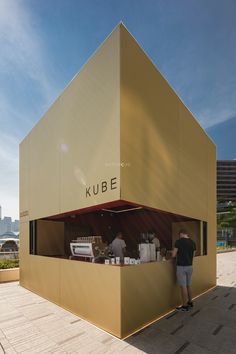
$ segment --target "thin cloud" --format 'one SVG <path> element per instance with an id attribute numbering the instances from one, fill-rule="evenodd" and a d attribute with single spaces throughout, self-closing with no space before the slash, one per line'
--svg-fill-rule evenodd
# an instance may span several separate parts
<path id="1" fill-rule="evenodd" d="M 168 6 L 167 2 L 162 2 L 162 5 L 158 12 L 161 13 L 161 17 L 156 22 L 153 32 L 156 30 L 159 46 L 154 45 L 157 43 L 156 37 L 153 46 L 153 56 L 159 60 L 161 65 L 161 70 L 179 95 L 197 118 L 204 128 L 206 128 L 229 119 L 236 114 L 236 90 L 235 63 L 236 57 L 235 34 L 235 1 L 227 1 L 225 2 L 200 0 L 196 2 L 177 6 Z M 156 29 L 159 26 L 158 32 Z"/>
<path id="2" fill-rule="evenodd" d="M 179 96 L 205 129 L 217 124 L 231 119 L 236 113 L 236 82 L 230 78 L 227 69 L 224 76 L 220 71 L 220 67 L 219 63 L 215 64 L 213 69 L 209 61 L 204 64 L 199 65 L 196 59 L 199 54 L 198 51 L 191 48 L 185 48 L 185 55 L 178 59 L 178 53 L 177 48 L 175 59 L 169 59 L 163 66 L 163 72 Z M 218 72 L 218 76 L 215 78 L 215 72 Z"/>
<path id="3" fill-rule="evenodd" d="M 32 126 L 37 117 L 35 117 L 32 108 L 26 105 L 22 107 L 22 99 L 24 93 L 22 88 L 28 84 L 37 92 L 37 100 L 41 102 L 41 107 L 45 107 L 49 105 L 55 97 L 58 90 L 50 79 L 50 75 L 47 69 L 47 53 L 45 49 L 36 25 L 37 22 L 23 1 L 9 0 L 0 0 L 0 46 L 1 50 L 0 63 L 0 124 L 1 128 L 0 133 L 0 204 L 2 205 L 4 214 L 18 218 L 18 146 L 20 141 Z M 15 90 L 15 98 L 10 94 Z"/>
<path id="4" fill-rule="evenodd" d="M 9 163 L 14 166 L 18 163 L 18 154 L 15 154 L 15 151 L 18 147 L 18 145 L 15 138 L 13 136 L 4 134 L 1 134 L 0 147 L 0 159 L 2 163 L 7 165 L 7 163 Z M 0 177 L 2 175 L 1 173 Z"/>
<path id="5" fill-rule="evenodd" d="M 10 75 L 18 74 L 19 70 L 26 77 L 27 75 L 30 79 L 34 80 L 39 87 L 43 96 L 50 101 L 55 90 L 52 86 L 52 82 L 49 82 L 45 67 L 44 48 L 39 35 L 34 27 L 33 20 L 29 11 L 23 5 L 23 1 L 7 0 L 1 0 L 0 5 L 0 37 L 1 55 L 0 68 L 1 72 L 5 74 L 10 73 Z"/>
<path id="6" fill-rule="evenodd" d="M 11 135 L 1 134 L 0 141 L 0 159 L 1 163 L 0 176 L 0 204 L 3 208 L 3 212 L 5 216 L 11 216 L 18 219 L 18 152 L 18 145 L 15 139 Z"/>

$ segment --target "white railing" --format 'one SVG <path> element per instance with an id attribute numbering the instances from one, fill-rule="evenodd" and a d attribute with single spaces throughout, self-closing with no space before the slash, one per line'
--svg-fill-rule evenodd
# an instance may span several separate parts
<path id="1" fill-rule="evenodd" d="M 9 260 L 15 259 L 19 259 L 19 253 L 18 251 L 14 252 L 10 251 L 12 252 L 0 252 L 0 260 L 6 260 L 11 259 Z"/>

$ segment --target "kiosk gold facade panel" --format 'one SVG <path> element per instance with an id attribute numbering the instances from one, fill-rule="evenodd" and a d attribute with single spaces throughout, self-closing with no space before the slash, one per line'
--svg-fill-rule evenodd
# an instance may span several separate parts
<path id="1" fill-rule="evenodd" d="M 215 159 L 213 144 L 206 134 L 166 81 L 158 71 L 126 29 L 122 27 L 121 32 L 121 160 L 129 166 L 121 169 L 121 199 L 131 200 L 143 205 L 147 205 L 159 209 L 200 219 L 207 219 L 208 187 L 214 190 L 214 184 L 208 186 L 208 153 L 211 159 Z"/>
<path id="2" fill-rule="evenodd" d="M 200 256 L 194 258 L 193 292 L 196 297 L 216 284 L 215 171 L 215 146 L 179 98 L 123 25 L 119 25 L 88 61 L 21 144 L 20 149 L 20 209 L 21 219 L 20 262 L 20 284 L 120 338 L 126 337 L 172 309 L 179 304 L 180 299 L 175 280 L 175 266 L 172 260 L 124 266 L 99 264 L 81 261 L 69 254 L 71 242 L 76 238 L 93 235 L 106 236 L 102 241 L 104 248 L 116 231 L 125 231 L 127 242 L 133 253 L 137 252 L 136 245 L 139 235 L 150 227 L 158 230 L 164 247 L 171 247 L 178 231 L 179 221 L 188 225 L 197 241 Z"/>
<path id="3" fill-rule="evenodd" d="M 120 195 L 120 188 L 119 184 L 120 178 L 120 95 L 119 82 L 120 78 L 119 53 L 119 29 L 116 29 L 103 45 L 98 49 L 96 53 L 81 70 L 28 135 L 21 144 L 21 177 L 21 200 L 20 213 L 29 210 L 29 218 L 32 220 L 75 210 L 119 199 Z M 107 191 L 102 191 L 101 182 L 107 182 Z M 114 181 L 111 189 L 111 180 Z"/>

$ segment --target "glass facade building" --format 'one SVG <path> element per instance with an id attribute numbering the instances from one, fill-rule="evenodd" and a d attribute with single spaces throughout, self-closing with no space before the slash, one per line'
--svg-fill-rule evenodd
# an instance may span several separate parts
<path id="1" fill-rule="evenodd" d="M 236 203 L 236 160 L 220 160 L 218 161 L 217 162 L 217 198 L 218 202 L 223 201 L 231 201 L 235 203 Z"/>

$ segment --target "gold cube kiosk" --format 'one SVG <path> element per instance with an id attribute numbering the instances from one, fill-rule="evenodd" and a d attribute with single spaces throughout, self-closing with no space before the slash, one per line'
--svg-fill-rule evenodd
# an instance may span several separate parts
<path id="1" fill-rule="evenodd" d="M 181 302 L 175 278 L 175 265 L 173 260 L 147 262 L 130 265 L 111 265 L 86 262 L 71 256 L 70 243 L 77 237 L 96 235 L 102 236 L 108 245 L 117 231 L 123 231 L 129 252 L 135 259 L 140 234 L 153 230 L 158 234 L 162 247 L 168 250 L 172 248 L 180 227 L 186 227 L 197 243 L 197 255 L 194 259 L 193 292 L 195 297 L 216 285 L 216 167 L 215 146 L 196 120 L 124 26 L 119 24 L 57 99 L 20 145 L 20 285 L 78 315 L 119 338 L 125 338 L 168 312 Z"/>

